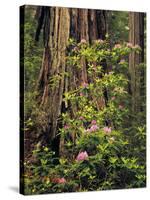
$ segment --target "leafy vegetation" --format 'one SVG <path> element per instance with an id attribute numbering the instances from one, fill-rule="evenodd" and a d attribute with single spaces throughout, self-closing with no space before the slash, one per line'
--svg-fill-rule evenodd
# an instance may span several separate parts
<path id="1" fill-rule="evenodd" d="M 128 55 L 133 51 L 139 53 L 141 49 L 138 45 L 134 46 L 128 42 L 123 42 L 110 47 L 109 38 L 107 35 L 106 40 L 97 40 L 90 44 L 84 40 L 77 44 L 73 39 L 69 39 L 69 48 L 73 50 L 68 52 L 67 61 L 67 66 L 79 72 L 82 68 L 82 64 L 81 60 L 86 59 L 88 82 L 82 82 L 78 88 L 70 88 L 70 90 L 64 93 L 64 97 L 63 102 L 69 102 L 75 111 L 67 111 L 62 113 L 61 117 L 63 126 L 59 129 L 58 133 L 63 143 L 63 154 L 59 156 L 48 145 L 38 146 L 37 144 L 33 151 L 32 159 L 25 161 L 25 194 L 31 194 L 64 192 L 87 191 L 112 189 L 127 188 L 131 188 L 144 187 L 146 180 L 145 151 L 146 133 L 146 128 L 144 123 L 142 124 L 138 121 L 134 120 L 131 115 L 131 97 L 128 91 L 129 82 L 128 75 Z M 72 77 L 72 70 L 64 76 Z M 33 126 L 32 122 L 28 120 L 28 127 Z M 103 67 L 104 60 L 107 67 Z M 56 83 L 55 78 L 52 83 Z M 132 119 L 132 127 L 130 121 Z"/>

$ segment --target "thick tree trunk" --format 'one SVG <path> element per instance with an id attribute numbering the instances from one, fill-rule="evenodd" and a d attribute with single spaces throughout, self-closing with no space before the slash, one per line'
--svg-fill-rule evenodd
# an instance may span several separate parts
<path id="1" fill-rule="evenodd" d="M 62 98 L 64 87 L 64 75 L 66 64 L 65 65 L 65 60 L 66 48 L 69 37 L 70 23 L 69 25 L 70 19 L 69 12 L 67 8 L 49 8 L 49 13 L 50 13 L 48 21 L 49 21 L 49 27 L 44 31 L 48 33 L 48 37 L 45 42 L 45 47 L 43 55 L 43 61 L 41 71 L 39 77 L 38 83 L 38 87 L 41 91 L 41 100 L 40 105 L 41 107 L 45 107 L 47 113 L 48 112 L 49 113 L 48 126 L 51 126 L 46 129 L 48 131 L 49 129 L 49 139 L 53 139 L 55 137 L 58 120 L 59 115 L 60 115 L 62 103 Z"/>
<path id="2" fill-rule="evenodd" d="M 129 26 L 130 30 L 129 35 L 129 42 L 130 42 L 134 45 L 138 45 L 140 46 L 142 50 L 139 54 L 135 52 L 132 52 L 129 57 L 129 70 L 131 79 L 131 83 L 132 101 L 132 111 L 135 112 L 135 113 L 140 111 L 141 109 L 141 70 L 139 66 L 140 63 L 144 62 L 144 14 L 142 13 L 130 12 L 129 15 Z"/>
<path id="3" fill-rule="evenodd" d="M 62 110 L 65 110 L 67 105 L 64 104 L 62 100 L 64 91 L 68 91 L 68 87 L 73 89 L 81 85 L 81 82 L 87 82 L 88 80 L 86 64 L 84 57 L 81 61 L 82 68 L 80 72 L 70 68 L 71 67 L 66 66 L 66 59 L 65 61 L 66 54 L 67 42 L 70 37 L 76 39 L 78 43 L 83 39 L 89 42 L 95 39 L 104 39 L 106 32 L 106 15 L 105 11 L 101 11 L 84 9 L 80 9 L 56 8 L 52 7 L 50 8 L 46 7 L 46 16 L 43 21 L 44 22 L 45 48 L 44 50 L 42 67 L 40 73 L 38 83 L 38 90 L 40 90 L 40 94 L 41 98 L 40 102 L 40 106 L 45 109 L 48 114 L 46 131 L 48 135 L 49 141 L 56 139 L 57 130 L 61 125 L 58 120 L 60 116 Z M 71 78 L 65 77 L 64 72 L 68 72 L 72 74 Z M 63 142 L 61 139 L 60 145 L 61 151 L 63 148 Z"/>

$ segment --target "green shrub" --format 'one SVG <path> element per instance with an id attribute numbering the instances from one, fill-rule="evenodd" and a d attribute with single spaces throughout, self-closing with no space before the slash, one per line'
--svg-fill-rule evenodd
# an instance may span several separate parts
<path id="1" fill-rule="evenodd" d="M 128 93 L 128 76 L 127 71 L 128 63 L 126 58 L 130 52 L 134 51 L 139 52 L 140 48 L 129 43 L 117 44 L 112 48 L 110 48 L 107 41 L 97 40 L 90 45 L 86 41 L 82 41 L 77 45 L 74 40 L 70 40 L 69 44 L 73 50 L 68 52 L 67 63 L 68 66 L 74 68 L 78 71 L 82 69 L 81 59 L 86 59 L 87 73 L 89 82 L 84 82 L 76 88 L 72 88 L 67 92 L 65 92 L 63 101 L 67 103 L 69 102 L 71 106 L 76 108 L 76 112 L 70 112 L 62 113 L 62 122 L 63 126 L 59 131 L 60 138 L 64 141 L 64 151 L 62 156 L 56 157 L 49 147 L 43 147 L 36 149 L 33 153 L 34 162 L 25 163 L 25 182 L 26 194 L 50 193 L 61 192 L 86 191 L 127 188 L 144 187 L 146 182 L 145 161 L 145 127 L 140 126 L 135 122 L 134 127 L 131 127 L 131 130 L 127 127 L 130 122 L 131 102 L 131 98 Z M 103 93 L 107 91 L 107 98 Z"/>

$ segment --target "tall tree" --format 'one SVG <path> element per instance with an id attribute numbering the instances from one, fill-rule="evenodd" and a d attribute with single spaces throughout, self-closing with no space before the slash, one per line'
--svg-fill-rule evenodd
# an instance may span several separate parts
<path id="1" fill-rule="evenodd" d="M 59 118 L 62 111 L 63 110 L 67 109 L 65 104 L 63 102 L 63 92 L 69 88 L 67 87 L 75 87 L 79 86 L 83 82 L 87 82 L 87 72 L 86 63 L 84 59 L 81 60 L 82 64 L 82 68 L 79 74 L 72 69 L 72 77 L 70 78 L 65 77 L 65 72 L 67 72 L 71 69 L 66 65 L 67 43 L 69 38 L 74 38 L 78 42 L 85 39 L 88 43 L 95 39 L 104 39 L 105 37 L 107 27 L 106 18 L 106 11 L 92 10 L 84 9 L 51 7 L 42 7 L 37 10 L 39 16 L 38 21 L 38 25 L 36 35 L 36 39 L 37 41 L 42 27 L 43 29 L 44 46 L 43 60 L 41 69 L 38 81 L 38 85 L 37 89 L 40 90 L 39 102 L 42 109 L 46 110 L 47 116 L 47 122 L 44 135 L 48 141 L 56 141 L 55 148 L 60 142 L 55 140 L 58 138 L 56 136 L 58 128 L 62 125 L 59 122 Z"/>
<path id="2" fill-rule="evenodd" d="M 135 113 L 140 111 L 141 109 L 141 81 L 144 81 L 142 80 L 141 79 L 141 72 L 142 72 L 139 66 L 139 64 L 144 62 L 144 13 L 134 12 L 130 12 L 129 15 L 129 30 L 130 28 L 129 35 L 129 42 L 130 42 L 134 45 L 138 45 L 141 47 L 141 51 L 140 53 L 132 52 L 129 57 L 129 68 L 131 80 L 131 84 L 132 100 L 132 111 L 135 112 Z"/>

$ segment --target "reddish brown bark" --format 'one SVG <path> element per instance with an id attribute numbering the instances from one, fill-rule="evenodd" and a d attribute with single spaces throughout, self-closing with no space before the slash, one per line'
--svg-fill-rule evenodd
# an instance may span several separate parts
<path id="1" fill-rule="evenodd" d="M 142 13 L 130 12 L 129 15 L 129 26 L 130 30 L 129 35 L 129 41 L 134 45 L 138 45 L 141 47 L 141 51 L 140 53 L 132 52 L 129 57 L 129 68 L 131 80 L 131 84 L 132 100 L 132 111 L 138 113 L 141 109 L 141 69 L 139 66 L 140 63 L 144 62 L 144 14 Z"/>
<path id="2" fill-rule="evenodd" d="M 62 8 L 58 8 L 51 7 L 49 10 L 49 19 L 45 18 L 45 22 L 48 27 L 49 24 L 49 29 L 45 27 L 44 34 L 46 39 L 45 44 L 42 67 L 40 73 L 38 83 L 38 87 L 40 90 L 41 101 L 40 104 L 42 108 L 45 108 L 45 112 L 49 113 L 49 116 L 47 120 L 47 127 L 46 129 L 49 136 L 49 140 L 53 140 L 56 136 L 58 128 L 62 125 L 59 124 L 59 118 L 62 110 L 67 109 L 67 105 L 64 104 L 62 100 L 63 98 L 63 92 L 68 90 L 68 86 L 70 89 L 74 89 L 80 85 L 81 85 L 81 82 L 88 82 L 87 68 L 85 58 L 81 59 L 81 71 L 76 71 L 75 69 L 71 68 L 66 65 L 66 54 L 67 42 L 70 37 L 76 39 L 78 43 L 83 39 L 89 42 L 96 39 L 104 39 L 106 32 L 106 15 L 105 11 L 101 11 L 84 9 L 80 9 L 72 8 L 74 9 Z M 50 84 L 51 80 L 55 77 L 60 78 L 55 86 Z M 64 72 L 68 72 L 72 74 L 70 78 L 64 76 Z M 75 112 L 76 108 L 74 106 L 72 112 Z"/>

